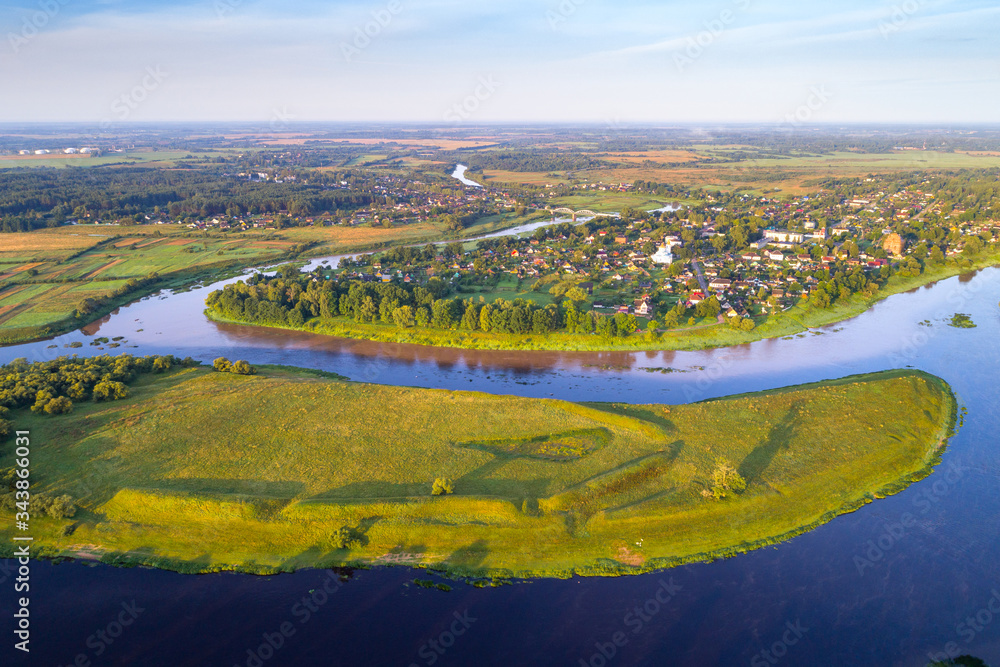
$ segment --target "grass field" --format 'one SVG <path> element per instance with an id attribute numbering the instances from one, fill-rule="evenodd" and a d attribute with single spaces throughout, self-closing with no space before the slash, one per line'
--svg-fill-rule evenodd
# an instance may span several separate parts
<path id="1" fill-rule="evenodd" d="M 123 402 L 78 404 L 69 415 L 41 416 L 25 411 L 12 415 L 18 429 L 31 430 L 33 490 L 77 497 L 82 508 L 71 521 L 32 517 L 35 543 L 42 553 L 155 565 L 185 571 L 236 569 L 265 572 L 350 563 L 399 563 L 442 569 L 456 575 L 547 576 L 636 573 L 736 553 L 789 538 L 929 474 L 955 422 L 955 399 L 940 379 L 915 371 L 894 371 L 682 406 L 594 404 L 352 383 L 297 369 L 263 367 L 259 376 L 236 376 L 199 368 L 146 377 Z M 719 456 L 728 460 L 747 480 L 747 490 L 718 501 L 704 496 Z M 431 486 L 437 476 L 454 479 L 454 495 L 432 497 Z M 352 548 L 337 548 L 331 535 L 345 526 L 359 538 Z M 3 522 L 1 544 L 11 545 L 12 522 Z M 0 465 L 13 466 L 13 451 L 5 446 Z"/>
<path id="2" fill-rule="evenodd" d="M 89 321 L 74 318 L 73 313 L 84 298 L 100 299 L 110 295 L 130 278 L 141 279 L 155 272 L 162 278 L 141 292 L 111 299 L 92 319 L 102 316 L 103 312 L 166 286 L 176 286 L 202 272 L 212 272 L 227 267 L 251 265 L 282 257 L 296 242 L 288 240 L 265 244 L 248 239 L 231 239 L 221 236 L 192 235 L 188 229 L 177 226 L 123 228 L 107 226 L 73 226 L 20 234 L 4 234 L 0 251 L 0 343 L 21 342 L 78 327 Z"/>
<path id="3" fill-rule="evenodd" d="M 134 150 L 121 153 L 111 153 L 94 158 L 88 154 L 65 155 L 60 153 L 38 156 L 34 155 L 22 156 L 18 155 L 8 156 L 0 156 L 0 168 L 49 167 L 87 167 L 135 162 L 149 166 L 171 167 L 178 161 L 185 158 L 200 159 L 231 155 L 233 151 L 168 151 Z"/>
<path id="4" fill-rule="evenodd" d="M 874 154 L 850 152 L 838 152 L 821 155 L 798 155 L 785 158 L 747 159 L 736 162 L 714 162 L 715 159 L 727 159 L 735 151 L 756 149 L 737 146 L 696 145 L 685 151 L 641 151 L 604 154 L 601 159 L 614 165 L 607 168 L 576 170 L 572 172 L 519 172 L 486 170 L 485 173 L 492 182 L 539 185 L 578 182 L 631 183 L 637 180 L 731 191 L 738 188 L 757 193 L 778 189 L 784 194 L 804 194 L 816 191 L 820 179 L 858 177 L 873 173 L 891 173 L 913 170 L 978 169 L 1000 167 L 1000 155 L 979 152 L 898 151 Z M 588 198 L 593 204 L 576 208 L 604 207 L 595 210 L 621 210 L 614 193 L 598 192 Z M 638 209 L 642 204 L 628 203 Z"/>

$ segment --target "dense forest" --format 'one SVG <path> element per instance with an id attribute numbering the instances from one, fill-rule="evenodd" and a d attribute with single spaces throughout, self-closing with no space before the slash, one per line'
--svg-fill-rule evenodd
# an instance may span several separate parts
<path id="1" fill-rule="evenodd" d="M 447 330 L 481 331 L 503 334 L 543 334 L 559 330 L 575 333 L 596 333 L 607 338 L 628 336 L 637 330 L 638 322 L 633 315 L 617 314 L 609 316 L 579 311 L 576 303 L 569 298 L 563 307 L 552 304 L 543 307 L 524 299 L 485 301 L 451 296 L 454 287 L 438 278 L 430 278 L 424 286 L 405 284 L 367 282 L 355 279 L 321 280 L 318 273 L 300 273 L 293 267 L 286 267 L 279 276 L 271 277 L 256 273 L 246 284 L 242 281 L 210 294 L 206 302 L 209 309 L 228 319 L 268 325 L 300 327 L 310 319 L 328 320 L 340 316 L 348 317 L 359 323 L 381 323 L 406 328 L 414 326 Z"/>
<path id="2" fill-rule="evenodd" d="M 607 168 L 612 167 L 610 163 L 595 158 L 581 151 L 566 151 L 554 148 L 517 149 L 509 148 L 480 152 L 462 151 L 442 151 L 436 154 L 436 159 L 445 161 L 451 164 L 458 163 L 466 164 L 471 172 L 487 169 L 520 172 L 542 172 Z"/>
<path id="3" fill-rule="evenodd" d="M 355 186 L 349 189 L 322 182 L 288 182 L 258 181 L 227 174 L 217 169 L 177 170 L 132 167 L 86 168 L 8 170 L 0 171 L 0 231 L 25 231 L 46 226 L 57 226 L 72 218 L 109 219 L 133 218 L 137 221 L 148 215 L 168 217 L 256 214 L 267 214 L 288 211 L 294 215 L 307 215 L 324 211 L 353 210 L 371 205 L 383 198 L 374 195 L 365 178 L 352 178 Z"/>
<path id="4" fill-rule="evenodd" d="M 9 409 L 30 407 L 32 411 L 56 414 L 72 411 L 74 401 L 91 400 L 98 401 L 123 399 L 128 393 L 127 386 L 142 374 L 163 372 L 176 365 L 195 366 L 199 363 L 189 358 L 181 360 L 171 355 L 135 357 L 124 354 L 115 357 L 108 355 L 88 358 L 72 357 L 60 357 L 52 361 L 29 363 L 22 358 L 0 367 L 0 438 L 10 435 L 10 423 L 4 419 Z"/>

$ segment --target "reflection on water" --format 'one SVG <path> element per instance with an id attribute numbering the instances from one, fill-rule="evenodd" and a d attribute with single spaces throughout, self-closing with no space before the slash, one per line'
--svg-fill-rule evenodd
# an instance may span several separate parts
<path id="1" fill-rule="evenodd" d="M 588 665 L 588 660 L 619 631 L 629 639 L 606 664 L 701 665 L 775 664 L 759 657 L 780 641 L 790 624 L 808 628 L 781 665 L 922 665 L 951 643 L 992 663 L 1000 662 L 1000 624 L 995 619 L 969 638 L 958 625 L 988 606 L 1000 569 L 1000 478 L 1000 397 L 996 380 L 1000 362 L 1000 270 L 990 269 L 889 298 L 855 319 L 799 335 L 725 349 L 694 352 L 585 353 L 469 351 L 351 340 L 211 322 L 202 313 L 205 290 L 151 297 L 120 310 L 92 328 L 47 342 L 0 349 L 0 360 L 103 353 L 87 344 L 94 335 L 126 337 L 125 347 L 108 352 L 169 353 L 209 361 L 218 356 L 326 369 L 360 380 L 588 401 L 679 402 L 911 365 L 947 379 L 969 414 L 936 473 L 899 494 L 877 501 L 784 544 L 723 561 L 637 577 L 542 582 L 484 590 L 458 584 L 450 594 L 405 585 L 415 574 L 401 569 L 361 571 L 266 664 L 317 664 L 315 656 L 334 656 L 344 664 L 429 664 L 417 652 L 465 610 L 478 620 L 436 664 Z M 324 575 L 311 571 L 269 578 L 229 575 L 189 577 L 162 572 L 37 563 L 32 612 L 38 615 L 38 664 L 69 664 L 98 625 L 112 621 L 124 598 L 150 609 L 107 654 L 117 664 L 246 664 L 248 650 L 290 617 L 290 610 Z M 682 590 L 637 627 L 625 620 L 671 578 Z M 970 313 L 977 329 L 954 329 L 945 323 L 956 312 Z M 73 340 L 85 343 L 79 351 L 62 347 Z"/>

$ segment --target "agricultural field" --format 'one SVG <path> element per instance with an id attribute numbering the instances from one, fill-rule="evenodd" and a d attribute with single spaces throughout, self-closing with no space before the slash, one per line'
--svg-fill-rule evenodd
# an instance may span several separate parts
<path id="1" fill-rule="evenodd" d="M 873 173 L 892 173 L 914 170 L 986 169 L 1000 166 L 1000 155 L 989 152 L 941 152 L 930 150 L 902 150 L 884 153 L 835 152 L 828 154 L 804 154 L 782 157 L 729 161 L 736 152 L 756 150 L 749 147 L 699 144 L 684 150 L 654 150 L 601 154 L 601 159 L 613 163 L 613 167 L 551 172 L 523 172 L 484 170 L 489 182 L 496 184 L 506 183 L 538 186 L 598 182 L 609 184 L 632 183 L 638 180 L 692 187 L 701 187 L 730 191 L 738 188 L 756 194 L 779 191 L 784 194 L 797 195 L 815 192 L 820 179 L 858 177 Z M 597 208 L 611 206 L 610 210 L 619 210 L 623 204 L 641 209 L 643 202 L 620 202 L 617 193 L 597 192 L 582 205 L 580 201 L 560 203 L 578 208 Z"/>
<path id="2" fill-rule="evenodd" d="M 102 299 L 131 279 L 139 280 L 155 272 L 162 279 L 149 287 L 177 286 L 207 272 L 254 266 L 286 258 L 294 247 L 310 246 L 309 255 L 314 256 L 352 252 L 392 244 L 424 242 L 444 237 L 444 229 L 432 223 L 420 223 L 394 228 L 360 226 L 298 227 L 282 230 L 252 230 L 245 232 L 198 232 L 179 225 L 122 227 L 83 225 L 1 235 L 0 242 L 0 344 L 24 341 L 74 328 L 90 320 L 73 318 L 73 313 L 84 298 Z M 144 295 L 140 293 L 107 300 L 105 311 Z M 491 231 L 494 225 L 484 225 L 475 231 Z"/>
<path id="3" fill-rule="evenodd" d="M 144 563 L 185 571 L 240 569 L 262 572 L 363 563 L 401 563 L 438 569 L 457 575 L 550 576 L 635 573 L 732 554 L 784 540 L 927 476 L 938 460 L 955 420 L 955 398 L 943 381 L 918 371 L 893 371 L 681 406 L 594 404 L 353 383 L 320 372 L 263 366 L 255 377 L 191 368 L 144 376 L 123 400 L 110 403 L 80 402 L 69 415 L 16 414 L 19 427 L 46 434 L 46 446 L 33 451 L 39 493 L 76 497 L 81 508 L 73 519 L 34 518 L 35 542 L 45 553 Z M 452 481 L 452 494 L 432 496 L 432 485 L 441 477 Z M 13 465 L 9 449 L 0 464 Z M 10 522 L 0 532 L 10 538 Z"/>
<path id="4" fill-rule="evenodd" d="M 150 166 L 173 167 L 180 159 L 203 159 L 231 155 L 231 151 L 199 151 L 195 153 L 188 151 L 169 151 L 135 150 L 121 153 L 114 152 L 98 156 L 92 156 L 88 154 L 77 154 L 67 155 L 55 152 L 48 155 L 8 155 L 0 156 L 0 169 L 9 168 L 40 167 L 90 167 L 126 163 L 136 163 Z"/>
<path id="5" fill-rule="evenodd" d="M 255 264 L 282 257 L 298 242 L 290 240 L 261 241 L 185 235 L 189 230 L 172 226 L 161 228 L 142 227 L 125 230 L 107 226 L 73 226 L 27 233 L 3 234 L 0 256 L 0 342 L 15 342 L 39 337 L 80 326 L 90 320 L 73 317 L 85 298 L 99 304 L 90 315 L 99 316 L 105 311 L 179 280 L 191 279 L 200 272 Z M 122 295 L 130 278 L 140 282 L 155 272 L 160 278 Z"/>

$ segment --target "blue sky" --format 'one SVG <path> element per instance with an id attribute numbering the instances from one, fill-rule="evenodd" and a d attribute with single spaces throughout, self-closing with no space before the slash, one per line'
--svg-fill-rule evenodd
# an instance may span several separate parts
<path id="1" fill-rule="evenodd" d="M 248 0 L 153 1 L 18 0 L 0 2 L 0 121 L 132 122 L 202 120 L 261 122 L 277 126 L 296 121 L 412 121 L 450 123 L 557 121 L 617 124 L 704 122 L 867 122 L 970 123 L 997 122 L 1000 105 L 1000 7 L 989 2 L 936 0 L 853 1 L 723 0 L 697 3 L 587 0 L 379 0 L 359 2 L 279 2 Z"/>

